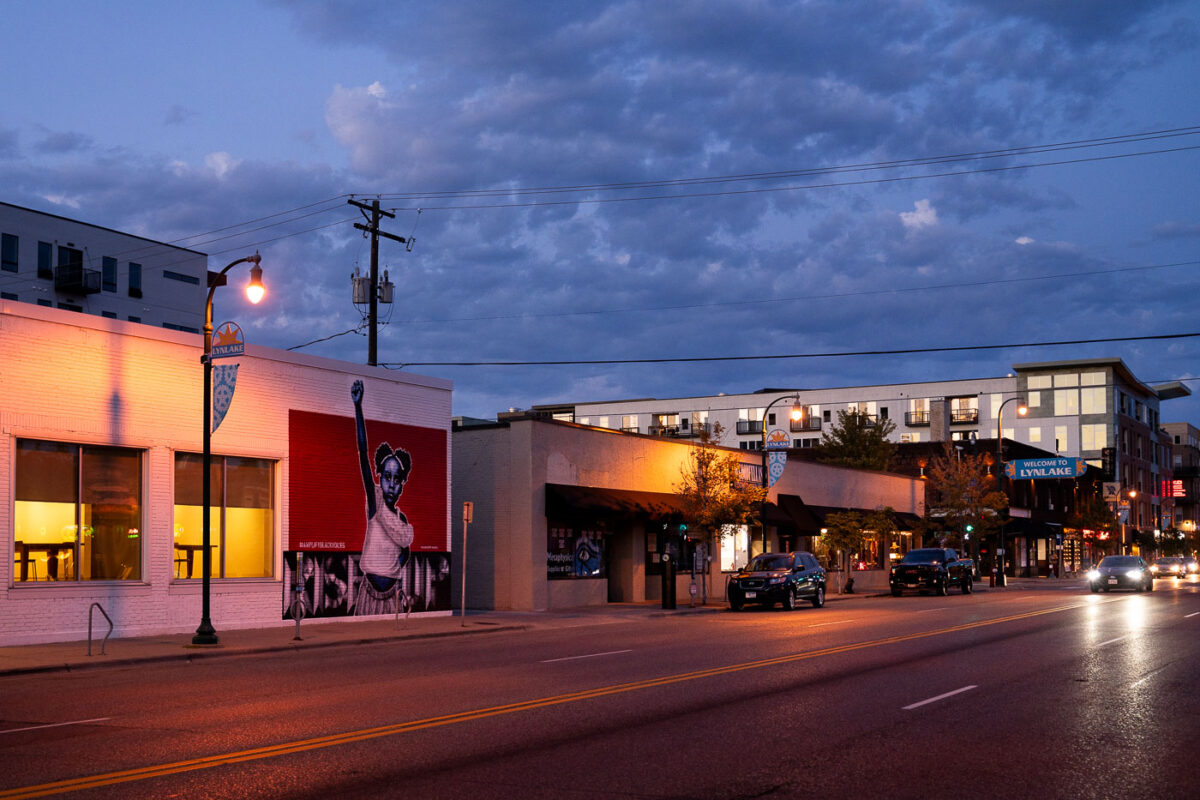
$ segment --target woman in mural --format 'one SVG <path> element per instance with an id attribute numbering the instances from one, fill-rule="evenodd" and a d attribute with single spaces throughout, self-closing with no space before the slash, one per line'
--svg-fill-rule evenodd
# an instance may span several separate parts
<path id="1" fill-rule="evenodd" d="M 354 615 L 366 615 L 390 613 L 394 611 L 401 591 L 400 579 L 409 557 L 414 532 L 406 517 L 396 505 L 411 471 L 411 458 L 408 452 L 399 448 L 394 449 L 386 442 L 379 445 L 374 456 L 378 484 L 374 479 L 368 454 L 366 433 L 362 407 L 364 388 L 362 381 L 358 380 L 352 384 L 351 395 L 355 406 L 357 447 L 367 503 L 367 524 L 359 564 L 364 576 L 359 580 Z"/>

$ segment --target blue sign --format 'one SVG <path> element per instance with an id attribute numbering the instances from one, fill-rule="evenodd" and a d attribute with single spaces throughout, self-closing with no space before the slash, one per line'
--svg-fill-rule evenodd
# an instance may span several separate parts
<path id="1" fill-rule="evenodd" d="M 1088 464 L 1082 458 L 1057 458 L 1021 459 L 1009 461 L 1004 468 L 1008 478 L 1016 480 L 1022 479 L 1075 478 L 1082 476 L 1086 472 Z"/>
<path id="2" fill-rule="evenodd" d="M 213 359 L 244 355 L 245 343 L 242 331 L 235 322 L 227 322 L 218 327 L 213 338 L 211 355 Z"/>

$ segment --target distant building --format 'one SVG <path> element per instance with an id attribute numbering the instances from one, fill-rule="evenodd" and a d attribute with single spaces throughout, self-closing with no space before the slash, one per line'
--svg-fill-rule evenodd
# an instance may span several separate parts
<path id="1" fill-rule="evenodd" d="M 1014 364 L 1012 374 L 1001 377 L 815 389 L 766 389 L 751 393 L 661 399 L 653 398 L 537 405 L 531 411 L 551 418 L 599 427 L 681 439 L 697 438 L 719 422 L 726 434 L 723 444 L 750 450 L 760 449 L 764 430 L 784 429 L 798 449 L 816 447 L 825 429 L 836 422 L 839 411 L 855 410 L 878 422 L 889 420 L 896 426 L 892 438 L 899 443 L 913 443 L 1008 438 L 1060 456 L 1082 458 L 1097 467 L 1110 466 L 1113 480 L 1138 491 L 1130 510 L 1129 524 L 1146 533 L 1160 526 L 1162 482 L 1169 471 L 1169 438 L 1160 432 L 1160 401 L 1191 394 L 1181 383 L 1146 386 L 1118 357 Z M 787 400 L 768 408 L 775 401 L 795 394 L 805 411 L 803 420 L 789 420 Z M 1027 403 L 1028 413 L 1023 417 L 1017 414 L 1018 402 L 1004 403 L 1020 397 Z"/>
<path id="2" fill-rule="evenodd" d="M 207 289 L 207 257 L 204 253 L 35 210 L 0 202 L 0 298 L 199 334 L 202 327 Z"/>
<path id="3" fill-rule="evenodd" d="M 1172 480 L 1164 492 L 1173 502 L 1173 527 L 1195 543 L 1200 521 L 1200 429 L 1186 422 L 1172 422 L 1161 426 L 1172 442 Z"/>

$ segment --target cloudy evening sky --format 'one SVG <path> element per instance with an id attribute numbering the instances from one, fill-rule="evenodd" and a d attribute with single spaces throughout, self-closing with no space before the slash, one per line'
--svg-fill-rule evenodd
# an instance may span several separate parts
<path id="1" fill-rule="evenodd" d="M 235 291 L 219 292 L 217 317 L 238 319 L 251 342 L 365 363 L 367 346 L 348 276 L 370 259 L 350 194 L 396 212 L 383 228 L 416 241 L 411 251 L 385 239 L 380 256 L 397 288 L 380 340 L 380 362 L 455 381 L 454 413 L 481 417 L 537 403 L 751 391 L 768 385 L 807 388 L 1004 375 L 1018 362 L 1118 356 L 1145 382 L 1185 379 L 1200 394 L 1200 338 L 840 357 L 836 354 L 1200 333 L 1200 2 L 1083 0 L 604 2 L 85 2 L 16 0 L 5 5 L 5 64 L 0 74 L 0 200 L 209 252 L 212 270 L 259 248 L 270 293 L 261 308 L 242 307 Z M 825 353 L 821 358 L 597 365 L 455 366 L 432 363 L 676 359 Z M 1164 403 L 1163 419 L 1200 423 L 1200 396 Z"/>

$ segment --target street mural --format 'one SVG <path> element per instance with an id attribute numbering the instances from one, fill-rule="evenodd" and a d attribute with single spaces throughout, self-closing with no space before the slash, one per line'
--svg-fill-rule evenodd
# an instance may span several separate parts
<path id="1" fill-rule="evenodd" d="M 437 429 L 365 420 L 362 408 L 366 390 L 362 381 L 355 381 L 346 394 L 346 404 L 355 414 L 350 417 L 291 410 L 289 414 L 289 520 L 291 569 L 306 572 L 302 593 L 310 616 L 391 614 L 398 606 L 419 605 L 422 610 L 449 610 L 446 431 Z M 284 616 L 296 597 L 295 584 L 285 581 Z M 438 583 L 444 561 L 445 571 L 444 605 Z"/>

